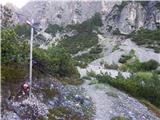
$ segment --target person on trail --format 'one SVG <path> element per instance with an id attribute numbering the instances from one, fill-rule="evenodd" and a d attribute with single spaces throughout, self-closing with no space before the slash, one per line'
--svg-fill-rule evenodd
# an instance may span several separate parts
<path id="1" fill-rule="evenodd" d="M 23 94 L 24 95 L 25 94 L 29 95 L 29 84 L 25 83 L 21 86 L 22 95 Z"/>

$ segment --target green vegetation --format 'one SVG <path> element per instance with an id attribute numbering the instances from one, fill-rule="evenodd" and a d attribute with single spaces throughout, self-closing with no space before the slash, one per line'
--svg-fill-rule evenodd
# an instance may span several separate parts
<path id="1" fill-rule="evenodd" d="M 130 120 L 128 118 L 120 116 L 116 116 L 118 117 L 114 117 L 110 120 Z"/>
<path id="2" fill-rule="evenodd" d="M 25 65 L 27 64 L 28 52 L 28 48 L 27 41 L 19 41 L 15 32 L 13 29 L 4 29 L 0 32 L 2 33 L 1 50 L 2 73 L 2 83 L 4 79 L 6 80 L 15 81 L 15 82 L 22 79 L 22 76 L 24 76 L 26 71 Z"/>
<path id="3" fill-rule="evenodd" d="M 152 71 L 158 68 L 159 64 L 158 62 L 154 60 L 150 60 L 145 62 L 141 62 L 138 60 L 133 60 L 135 61 L 131 61 L 127 63 L 123 64 L 120 66 L 120 70 L 125 71 L 135 72 L 140 71 Z"/>
<path id="4" fill-rule="evenodd" d="M 81 54 L 83 55 L 77 56 L 76 55 L 75 59 L 81 62 L 79 63 L 77 63 L 77 65 L 83 68 L 87 66 L 88 64 L 89 63 L 94 60 L 100 57 L 100 53 L 102 52 L 102 49 L 100 45 L 97 45 L 91 49 L 89 53 Z M 84 63 L 86 64 L 81 64 Z"/>
<path id="5" fill-rule="evenodd" d="M 19 24 L 17 25 L 16 25 L 14 29 L 17 35 L 24 38 L 28 38 L 29 40 L 30 34 L 30 26 L 26 24 L 21 25 Z"/>
<path id="6" fill-rule="evenodd" d="M 105 63 L 104 66 L 105 69 L 113 69 L 117 70 L 119 67 L 117 64 L 113 63 L 114 64 L 109 64 Z"/>
<path id="7" fill-rule="evenodd" d="M 119 49 L 119 46 L 117 45 L 115 45 L 112 50 L 112 52 L 113 52 Z"/>
<path id="8" fill-rule="evenodd" d="M 141 29 L 137 31 L 135 31 L 133 32 L 128 35 L 129 38 L 131 38 L 131 40 L 135 42 L 139 45 L 144 45 L 146 47 L 152 48 L 156 51 L 154 52 L 160 52 L 160 46 L 159 48 L 160 44 L 160 29 L 154 30 Z"/>
<path id="9" fill-rule="evenodd" d="M 100 13 L 96 13 L 93 17 L 81 23 L 82 24 L 69 25 L 65 28 L 71 31 L 72 30 L 76 30 L 77 32 L 77 34 L 71 37 L 67 36 L 59 42 L 58 46 L 65 49 L 65 50 L 71 54 L 75 54 L 79 52 L 79 51 L 83 51 L 88 49 L 89 48 L 93 47 L 90 51 L 89 53 L 84 54 L 80 56 L 75 57 L 76 60 L 79 60 L 76 63 L 76 65 L 83 67 L 83 68 L 87 66 L 87 64 L 96 59 L 99 57 L 99 53 L 103 50 L 102 49 L 98 43 L 98 39 L 97 34 L 92 31 L 97 30 L 98 30 L 98 27 L 102 25 L 101 16 L 101 14 Z"/>
<path id="10" fill-rule="evenodd" d="M 47 114 L 48 120 L 57 120 L 55 119 L 60 118 L 66 120 L 87 120 L 91 119 L 90 112 L 89 113 L 90 109 L 88 110 L 89 109 L 84 110 L 84 114 L 85 112 L 84 116 L 80 115 L 80 113 L 76 112 L 70 108 L 68 107 L 58 106 L 60 107 L 54 107 L 56 108 L 49 109 L 49 113 Z M 41 116 L 37 119 L 40 120 L 44 120 L 46 119 L 42 116 Z"/>
<path id="11" fill-rule="evenodd" d="M 126 55 L 122 55 L 120 59 L 119 60 L 120 63 L 125 63 L 129 60 L 134 57 L 137 57 L 135 55 L 135 51 L 133 49 Z"/>
<path id="12" fill-rule="evenodd" d="M 2 82 L 6 81 L 13 82 L 19 81 L 24 79 L 23 78 L 28 74 L 28 69 L 29 63 L 28 58 L 29 60 L 29 49 L 28 42 L 19 38 L 14 29 L 7 28 L 9 29 L 3 29 L 2 32 L 2 51 L 1 55 L 2 65 Z M 48 74 L 59 77 L 71 77 L 75 78 L 79 76 L 77 71 L 74 65 L 74 61 L 71 57 L 69 53 L 66 52 L 63 48 L 55 47 L 51 47 L 46 50 L 34 47 L 33 52 L 33 72 L 39 71 L 42 74 Z"/>
<path id="13" fill-rule="evenodd" d="M 33 52 L 33 58 L 37 63 L 37 69 L 38 69 L 45 72 L 46 73 L 59 77 L 69 77 L 74 76 L 75 78 L 78 74 L 78 73 L 74 65 L 74 61 L 71 57 L 69 53 L 67 53 L 64 49 L 57 47 L 51 47 L 46 50 L 38 48 L 35 48 Z"/>
<path id="14" fill-rule="evenodd" d="M 98 29 L 96 28 L 102 25 L 101 19 L 101 15 L 98 13 L 96 13 L 93 17 L 85 21 L 80 24 L 70 25 L 67 26 L 67 29 L 76 30 L 78 33 L 75 35 L 71 37 L 68 37 L 68 36 L 60 42 L 60 46 L 65 48 L 69 53 L 74 54 L 78 52 L 78 51 L 82 51 L 95 45 L 97 45 L 98 41 L 98 38 L 96 34 L 92 32 L 94 31 L 92 30 Z"/>
<path id="15" fill-rule="evenodd" d="M 64 107 L 56 107 L 58 108 L 49 109 L 49 114 L 46 116 L 48 116 L 48 120 L 53 120 L 57 118 L 61 118 L 73 120 L 81 120 L 81 118 L 80 114 L 77 113 L 72 110 L 72 109 Z"/>
<path id="16" fill-rule="evenodd" d="M 58 31 L 61 32 L 62 32 L 63 29 L 64 28 L 56 24 L 51 25 L 53 24 L 49 24 L 46 30 L 45 31 L 45 32 L 50 33 L 54 36 L 55 36 L 55 35 Z"/>
<path id="17" fill-rule="evenodd" d="M 68 37 L 68 36 L 64 39 L 60 41 L 58 46 L 59 46 L 66 49 L 67 51 L 68 52 L 72 54 L 76 54 L 77 52 L 82 51 L 95 45 L 98 43 L 98 38 L 96 34 L 94 33 L 89 33 L 83 32 L 85 33 L 81 33 L 71 37 Z"/>
<path id="18" fill-rule="evenodd" d="M 142 98 L 143 98 L 149 101 L 153 104 L 158 105 L 156 106 L 160 107 L 160 102 L 159 104 L 160 98 L 160 91 L 159 93 L 160 87 L 160 78 L 157 74 L 153 73 L 139 73 L 129 77 L 131 78 L 124 79 L 122 75 L 120 74 L 115 78 L 110 77 L 112 76 L 106 75 L 97 75 L 97 80 L 101 83 L 107 83 L 113 86 L 130 94 L 135 97 Z M 146 75 L 150 77 L 148 77 L 144 76 Z"/>

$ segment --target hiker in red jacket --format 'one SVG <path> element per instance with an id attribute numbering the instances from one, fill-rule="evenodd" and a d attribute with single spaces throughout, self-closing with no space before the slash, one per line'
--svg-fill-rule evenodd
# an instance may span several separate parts
<path id="1" fill-rule="evenodd" d="M 24 94 L 30 95 L 29 94 L 29 84 L 25 83 L 21 86 L 21 90 L 24 96 Z"/>

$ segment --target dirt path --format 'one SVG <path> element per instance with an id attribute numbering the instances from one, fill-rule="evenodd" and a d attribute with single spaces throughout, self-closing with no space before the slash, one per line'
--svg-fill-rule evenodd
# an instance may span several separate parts
<path id="1" fill-rule="evenodd" d="M 124 116 L 131 119 L 132 120 L 160 120 L 160 118 L 158 118 L 152 113 L 143 105 L 133 98 L 128 96 L 128 95 L 123 93 L 112 87 L 108 85 L 100 84 L 88 85 L 89 81 L 87 81 L 81 86 L 86 89 L 86 94 L 90 96 L 92 99 L 94 103 L 96 112 L 94 118 L 94 120 L 110 120 L 115 116 Z"/>

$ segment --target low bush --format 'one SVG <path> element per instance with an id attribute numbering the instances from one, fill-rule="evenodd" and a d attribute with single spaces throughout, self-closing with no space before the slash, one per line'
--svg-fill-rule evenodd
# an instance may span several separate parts
<path id="1" fill-rule="evenodd" d="M 55 36 L 55 34 L 59 31 L 60 33 L 63 29 L 64 28 L 56 24 L 49 24 L 46 30 L 45 31 L 45 32 L 50 33 L 54 36 Z"/>
<path id="2" fill-rule="evenodd" d="M 131 50 L 130 51 L 127 55 L 122 55 L 120 59 L 119 60 L 120 63 L 125 63 L 133 57 L 135 56 L 135 51 L 133 49 Z"/>
<path id="3" fill-rule="evenodd" d="M 58 118 L 64 119 L 67 120 L 67 119 L 72 120 L 81 120 L 82 118 L 79 113 L 77 113 L 73 110 L 71 108 L 67 108 L 62 106 L 63 107 L 59 106 L 61 107 L 56 107 L 52 109 L 49 109 L 49 114 L 47 115 L 48 119 L 49 120 L 56 120 Z"/>
<path id="4" fill-rule="evenodd" d="M 87 70 L 87 76 L 91 77 L 95 77 L 96 75 L 96 73 L 92 70 L 88 72 Z"/>
<path id="5" fill-rule="evenodd" d="M 118 65 L 113 63 L 113 64 L 110 65 L 106 63 L 104 65 L 105 69 L 114 69 L 116 70 L 120 67 Z"/>
<path id="6" fill-rule="evenodd" d="M 76 65 L 83 67 L 83 68 L 87 66 L 88 64 L 89 63 L 93 61 L 94 60 L 99 58 L 101 51 L 102 53 L 102 47 L 101 49 L 100 45 L 97 45 L 91 49 L 89 53 L 86 53 L 79 56 L 77 56 L 74 58 L 78 61 L 81 61 Z"/>
<path id="7" fill-rule="evenodd" d="M 96 34 L 94 33 L 89 33 L 91 34 L 85 33 L 80 33 L 76 35 L 71 37 L 67 37 L 60 41 L 58 45 L 59 46 L 66 49 L 67 51 L 68 52 L 72 54 L 75 54 L 79 52 L 80 51 L 82 51 L 86 49 L 90 48 L 95 45 L 97 45 L 98 41 L 98 38 Z"/>
<path id="8" fill-rule="evenodd" d="M 156 106 L 160 107 L 160 102 L 159 104 L 160 98 L 160 78 L 157 74 L 153 73 L 146 72 L 142 73 L 142 72 L 134 75 L 129 78 L 125 79 L 121 76 L 117 76 L 116 78 L 112 78 L 111 76 L 107 75 L 97 75 L 96 77 L 98 81 L 103 83 L 107 83 L 121 90 L 125 91 L 135 97 L 143 98 L 149 101 L 153 104 L 158 105 Z"/>
<path id="9" fill-rule="evenodd" d="M 141 66 L 143 70 L 144 70 L 148 71 L 157 69 L 157 68 L 159 64 L 157 61 L 153 60 L 150 60 L 146 62 L 143 62 Z"/>
<path id="10" fill-rule="evenodd" d="M 136 60 L 126 63 L 126 60 L 124 65 L 123 63 L 120 67 L 121 70 L 125 71 L 129 70 L 130 72 L 145 71 L 152 71 L 157 69 L 159 65 L 159 63 L 158 62 L 154 60 L 150 60 L 145 62 L 140 62 L 140 61 L 136 59 Z M 122 64 L 122 61 L 121 62 Z"/>
<path id="11" fill-rule="evenodd" d="M 155 52 L 160 52 L 160 46 L 159 48 L 160 42 L 160 29 L 152 30 L 145 29 L 141 29 L 137 31 L 135 31 L 133 32 L 128 35 L 129 38 L 131 38 L 131 40 L 135 42 L 139 45 L 143 45 L 147 47 L 151 48 L 155 50 Z"/>

